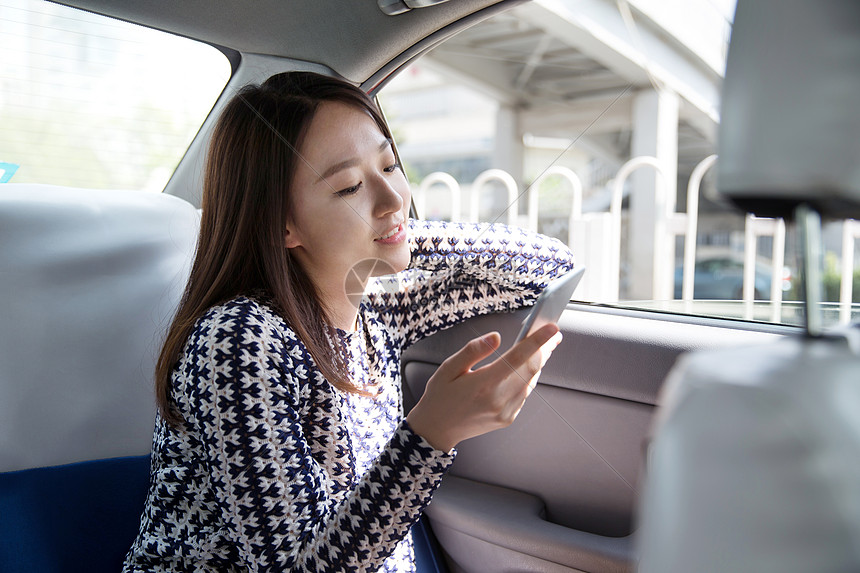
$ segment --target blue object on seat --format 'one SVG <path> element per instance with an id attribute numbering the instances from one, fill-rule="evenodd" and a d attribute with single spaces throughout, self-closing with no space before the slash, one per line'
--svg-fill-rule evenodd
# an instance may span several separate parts
<path id="1" fill-rule="evenodd" d="M 15 173 L 19 167 L 19 165 L 5 162 L 0 162 L 0 183 L 7 183 L 12 177 Z"/>
<path id="2" fill-rule="evenodd" d="M 413 540 L 416 568 L 417 573 L 446 573 L 448 571 L 440 550 L 433 535 L 426 517 L 422 516 L 420 520 L 412 528 L 411 532 Z"/>
<path id="3" fill-rule="evenodd" d="M 0 473 L 0 571 L 7 573 L 115 573 L 121 570 L 123 560 L 137 534 L 149 484 L 150 456 L 146 455 L 83 462 L 74 464 Z"/>

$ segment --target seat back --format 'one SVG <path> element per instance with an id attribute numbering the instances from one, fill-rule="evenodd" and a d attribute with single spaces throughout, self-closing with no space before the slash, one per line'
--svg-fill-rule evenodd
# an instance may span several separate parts
<path id="1" fill-rule="evenodd" d="M 860 505 L 860 425 L 857 420 L 860 403 L 860 324 L 822 337 L 789 337 L 771 344 L 693 353 L 680 359 L 665 386 L 653 442 L 650 447 L 639 530 L 641 549 L 640 573 L 720 572 L 725 571 L 778 571 L 784 573 L 815 571 L 860 571 Z"/>
<path id="2" fill-rule="evenodd" d="M 860 324 L 823 333 L 816 319 L 821 225 L 817 214 L 860 217 L 860 119 L 855 106 L 860 87 L 860 5 L 854 0 L 738 0 L 724 85 L 718 181 L 719 190 L 740 206 L 760 216 L 796 216 L 803 253 L 802 289 L 806 299 L 807 333 L 762 346 L 697 352 L 684 356 L 673 369 L 665 385 L 649 454 L 640 517 L 641 573 L 749 571 L 860 571 L 860 423 Z"/>
<path id="3" fill-rule="evenodd" d="M 154 419 L 153 372 L 160 341 L 181 296 L 193 254 L 199 218 L 194 206 L 176 197 L 144 192 L 87 190 L 41 185 L 0 184 L 0 389 L 0 571 L 118 570 L 115 554 L 124 554 L 133 540 L 148 482 L 148 462 Z M 101 555 L 114 555 L 108 568 L 96 558 Z"/>

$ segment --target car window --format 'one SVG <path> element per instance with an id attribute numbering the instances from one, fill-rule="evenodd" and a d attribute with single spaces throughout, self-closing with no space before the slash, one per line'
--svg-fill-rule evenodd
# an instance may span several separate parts
<path id="1" fill-rule="evenodd" d="M 162 190 L 231 74 L 228 59 L 211 46 L 112 19 L 41 1 L 29 0 L 0 0 L 0 153 L 0 179 L 18 183 L 42 183 L 89 188 Z"/>
<path id="2" fill-rule="evenodd" d="M 545 2 L 537 0 L 491 18 L 445 41 L 388 83 L 378 96 L 394 131 L 413 190 L 419 216 L 434 219 L 501 222 L 534 229 L 567 242 L 588 272 L 573 297 L 591 303 L 690 314 L 789 324 L 803 323 L 795 230 L 781 220 L 761 219 L 736 210 L 716 193 L 715 171 L 721 85 L 734 9 L 733 0 L 589 2 Z M 833 323 L 860 316 L 860 252 L 853 247 L 860 234 L 856 222 L 833 221 L 825 227 L 824 288 L 826 320 Z"/>

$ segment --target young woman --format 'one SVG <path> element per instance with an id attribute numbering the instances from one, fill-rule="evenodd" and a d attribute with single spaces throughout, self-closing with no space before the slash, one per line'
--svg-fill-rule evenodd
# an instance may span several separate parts
<path id="1" fill-rule="evenodd" d="M 483 368 L 472 367 L 500 347 L 496 332 L 474 339 L 440 366 L 417 405 L 403 419 L 400 390 L 400 352 L 418 340 L 473 315 L 517 308 L 532 303 L 549 280 L 573 267 L 570 252 L 560 242 L 507 227 L 409 221 L 410 188 L 392 150 L 391 135 L 373 102 L 357 88 L 334 78 L 299 72 L 275 75 L 262 85 L 245 88 L 227 105 L 213 133 L 204 182 L 203 212 L 198 249 L 185 294 L 162 349 L 155 378 L 159 408 L 153 443 L 151 485 L 138 536 L 126 558 L 125 571 L 414 571 L 410 531 L 454 458 L 457 442 L 510 424 L 519 412 L 545 360 L 561 338 L 554 325 L 547 325 Z M 365 278 L 379 269 L 399 271 L 394 282 Z"/>

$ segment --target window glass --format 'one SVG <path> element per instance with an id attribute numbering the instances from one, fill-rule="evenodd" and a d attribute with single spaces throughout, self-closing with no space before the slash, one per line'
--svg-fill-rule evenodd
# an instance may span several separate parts
<path id="1" fill-rule="evenodd" d="M 672 312 L 792 324 L 803 322 L 795 230 L 781 221 L 758 219 L 736 210 L 717 194 L 715 184 L 716 147 L 721 89 L 735 0 L 628 0 L 624 2 L 534 1 L 491 18 L 447 40 L 387 84 L 378 97 L 391 123 L 413 190 L 419 217 L 502 222 L 535 229 L 568 243 L 588 272 L 574 296 L 582 301 Z M 860 283 L 860 250 L 853 248 L 859 233 L 856 224 L 837 221 L 825 226 L 825 290 L 830 323 L 860 316 L 859 305 L 839 304 L 840 299 L 860 302 L 860 285 L 845 299 L 842 279 Z M 690 218 L 696 221 L 695 237 L 686 238 Z M 686 294 L 684 264 L 689 268 Z"/>
<path id="2" fill-rule="evenodd" d="M 0 0 L 0 162 L 13 183 L 42 183 L 90 188 L 162 190 L 229 78 L 231 66 L 224 55 L 208 45 L 85 12 L 37 0 Z"/>

